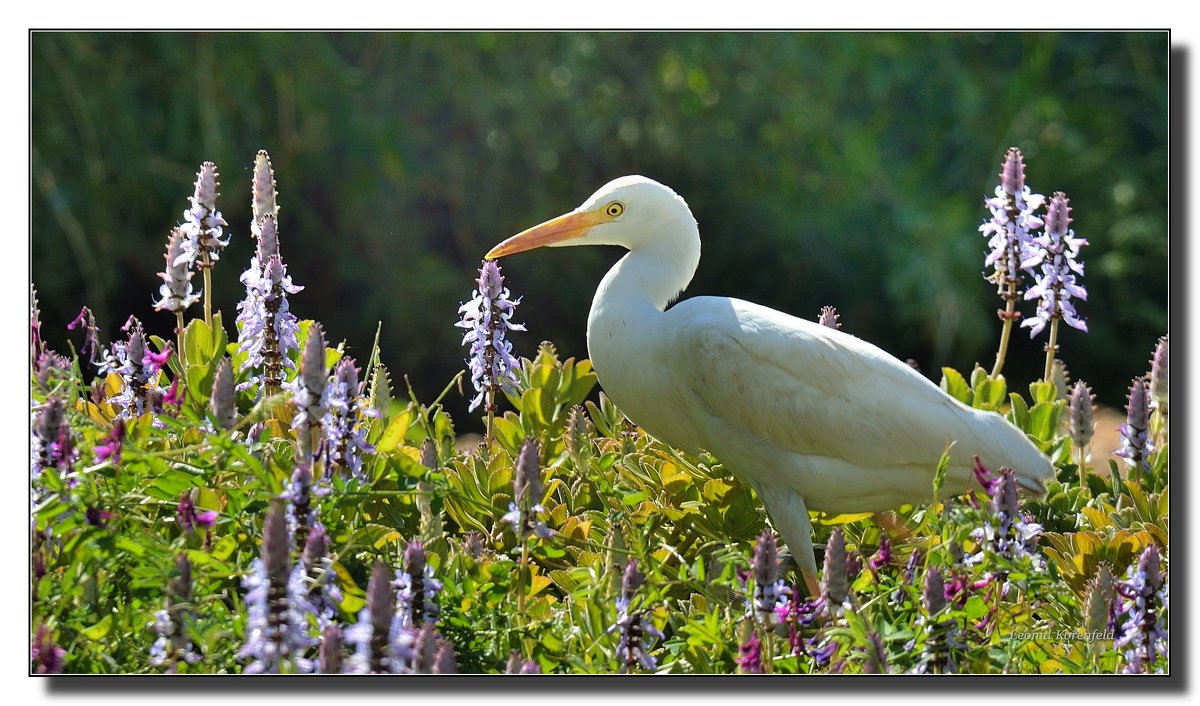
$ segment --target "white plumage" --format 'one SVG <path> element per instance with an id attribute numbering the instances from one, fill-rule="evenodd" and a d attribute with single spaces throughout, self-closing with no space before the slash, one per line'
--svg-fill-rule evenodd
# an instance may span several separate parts
<path id="1" fill-rule="evenodd" d="M 691 281 L 700 260 L 698 225 L 683 199 L 668 188 L 643 176 L 626 176 L 606 184 L 576 210 L 518 234 L 491 249 L 489 259 L 543 246 L 617 244 L 630 250 L 604 277 L 593 300 L 587 331 L 589 354 L 604 391 L 631 420 L 664 442 L 693 453 L 705 449 L 756 490 L 813 590 L 817 574 L 808 509 L 837 513 L 870 512 L 932 500 L 932 475 L 947 444 L 954 441 L 945 489 L 957 494 L 973 483 L 972 456 L 978 454 L 987 467 L 1011 466 L 1023 488 L 1040 492 L 1040 479 L 1052 477 L 1052 465 L 1021 432 L 996 413 L 974 410 L 956 401 L 905 363 L 855 336 L 742 300 L 701 296 L 665 308 Z"/>

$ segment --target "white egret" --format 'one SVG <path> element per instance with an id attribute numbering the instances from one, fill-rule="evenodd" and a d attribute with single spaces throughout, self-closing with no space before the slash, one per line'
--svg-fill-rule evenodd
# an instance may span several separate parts
<path id="1" fill-rule="evenodd" d="M 972 456 L 977 453 L 987 467 L 1011 466 L 1022 488 L 1042 492 L 1040 479 L 1052 477 L 1052 464 L 1021 432 L 998 414 L 971 409 L 954 399 L 905 363 L 853 335 L 739 299 L 703 296 L 686 299 L 666 309 L 690 282 L 699 264 L 701 246 L 697 222 L 683 199 L 669 188 L 643 176 L 624 176 L 604 185 L 575 210 L 517 234 L 494 247 L 485 257 L 497 258 L 543 246 L 618 245 L 630 250 L 599 283 L 586 325 L 588 351 L 602 388 L 629 419 L 660 440 L 693 454 L 705 449 L 717 457 L 729 470 L 754 488 L 801 568 L 810 591 L 817 591 L 809 509 L 840 513 L 872 512 L 932 500 L 932 475 L 948 443 L 953 442 L 946 486 L 958 492 L 974 481 Z"/>

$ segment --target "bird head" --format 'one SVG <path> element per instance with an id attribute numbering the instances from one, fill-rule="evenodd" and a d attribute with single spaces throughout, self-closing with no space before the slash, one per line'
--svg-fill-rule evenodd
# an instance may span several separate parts
<path id="1" fill-rule="evenodd" d="M 684 200 L 670 188 L 643 176 L 625 176 L 614 180 L 603 186 L 573 211 L 535 226 L 507 239 L 490 250 L 485 258 L 493 259 L 545 246 L 556 247 L 583 245 L 617 245 L 633 250 L 651 245 L 676 233 L 696 233 L 696 222 Z"/>

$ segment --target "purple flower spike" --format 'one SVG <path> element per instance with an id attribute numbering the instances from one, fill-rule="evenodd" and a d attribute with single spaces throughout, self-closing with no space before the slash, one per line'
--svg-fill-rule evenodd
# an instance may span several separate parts
<path id="1" fill-rule="evenodd" d="M 230 359 L 226 356 L 219 364 L 213 379 L 213 385 L 209 407 L 218 428 L 225 430 L 231 430 L 236 426 L 237 414 L 234 379 Z"/>
<path id="2" fill-rule="evenodd" d="M 305 657 L 307 650 L 317 642 L 307 634 L 307 621 L 303 612 L 304 599 L 303 584 L 294 580 L 291 564 L 292 537 L 288 527 L 287 514 L 282 501 L 274 500 L 264 522 L 261 558 L 255 559 L 250 574 L 242 581 L 247 593 L 245 599 L 248 610 L 246 641 L 237 657 L 251 660 L 244 673 L 262 673 L 311 672 L 313 667 L 312 661 Z"/>
<path id="3" fill-rule="evenodd" d="M 159 353 L 154 353 L 148 349 L 146 351 L 142 361 L 151 376 L 155 375 L 165 367 L 169 361 L 172 351 L 170 343 L 167 343 L 164 349 Z"/>
<path id="4" fill-rule="evenodd" d="M 326 344 L 323 330 L 320 325 L 314 323 L 309 331 L 301 358 L 300 373 L 296 380 L 295 391 L 291 400 L 297 411 L 291 425 L 301 435 L 306 434 L 308 430 L 318 426 L 328 409 L 328 392 L 326 388 L 326 379 L 327 369 L 325 359 Z"/>
<path id="5" fill-rule="evenodd" d="M 965 564 L 972 565 L 987 561 L 989 551 L 1012 562 L 1025 556 L 1033 560 L 1035 568 L 1042 568 L 1044 560 L 1037 552 L 1037 543 L 1043 528 L 1020 513 L 1018 505 L 1016 475 L 1010 467 L 1000 467 L 998 484 L 995 488 L 990 507 L 991 515 L 982 526 L 972 531 L 971 536 L 977 543 L 978 552 L 965 558 Z"/>
<path id="6" fill-rule="evenodd" d="M 185 235 L 181 228 L 173 228 L 169 236 L 165 256 L 166 266 L 159 276 L 163 281 L 159 291 L 160 299 L 152 303 L 155 309 L 181 313 L 200 299 L 200 295 L 193 291 L 191 280 L 194 273 L 189 267 L 189 257 L 185 250 Z"/>
<path id="7" fill-rule="evenodd" d="M 990 497 L 994 495 L 1001 482 L 999 477 L 994 475 L 991 470 L 983 466 L 980 459 L 977 455 L 973 457 L 975 464 L 973 469 L 974 475 L 977 481 L 986 494 Z"/>
<path id="8" fill-rule="evenodd" d="M 1001 184 L 996 187 L 993 198 L 984 200 L 993 217 L 979 226 L 979 231 L 988 238 L 988 253 L 984 266 L 993 266 L 994 272 L 985 278 L 995 284 L 1001 297 L 1007 300 L 1013 299 L 1019 292 L 1024 264 L 1031 254 L 1031 233 L 1043 226 L 1042 220 L 1036 213 L 1046 201 L 1044 195 L 1032 193 L 1024 181 L 1024 163 L 1020 150 L 1014 147 L 1008 150 L 1000 175 Z"/>
<path id="9" fill-rule="evenodd" d="M 543 492 L 540 475 L 538 443 L 534 438 L 528 437 L 524 443 L 518 457 L 514 480 L 514 499 L 509 506 L 510 512 L 502 517 L 500 521 L 512 525 L 519 538 L 524 539 L 532 533 L 541 538 L 548 538 L 554 534 L 538 517 L 545 509 L 540 503 Z"/>
<path id="10" fill-rule="evenodd" d="M 95 451 L 97 463 L 102 463 L 110 460 L 114 466 L 119 466 L 125 433 L 125 420 L 119 417 L 114 420 L 109 436 L 104 443 L 95 447 Z"/>
<path id="11" fill-rule="evenodd" d="M 1126 422 L 1119 429 L 1122 440 L 1122 447 L 1113 454 L 1123 459 L 1130 468 L 1140 472 L 1150 471 L 1149 455 L 1155 450 L 1154 442 L 1149 433 L 1150 404 L 1148 384 L 1144 378 L 1138 377 L 1133 380 L 1128 397 Z"/>
<path id="12" fill-rule="evenodd" d="M 1069 202 L 1065 194 L 1056 191 L 1050 202 L 1044 234 L 1032 239 L 1032 250 L 1029 257 L 1022 262 L 1021 267 L 1029 269 L 1041 265 L 1041 275 L 1035 275 L 1036 284 L 1025 292 L 1025 300 L 1038 299 L 1037 314 L 1020 325 L 1031 328 L 1032 339 L 1054 320 L 1060 320 L 1081 331 L 1087 331 L 1087 325 L 1077 314 L 1071 301 L 1074 298 L 1087 301 L 1087 290 L 1075 279 L 1084 275 L 1084 265 L 1078 261 L 1080 247 L 1088 244 L 1085 239 L 1075 237 L 1070 229 Z"/>
<path id="13" fill-rule="evenodd" d="M 300 292 L 304 288 L 293 284 L 280 257 L 275 216 L 268 213 L 261 222 L 256 256 L 251 258 L 249 268 L 242 273 L 240 280 L 245 287 L 246 296 L 237 306 L 239 313 L 237 318 L 239 351 L 248 354 L 239 371 L 251 371 L 251 377 L 241 388 L 255 386 L 260 394 L 266 389 L 277 391 L 281 388 L 285 369 L 295 369 L 289 354 L 298 348 L 298 319 L 290 312 L 287 295 Z"/>
<path id="14" fill-rule="evenodd" d="M 260 150 L 256 155 L 252 185 L 252 233 L 257 239 L 261 234 L 260 227 L 265 217 L 269 215 L 274 219 L 278 217 L 277 194 L 275 177 L 269 155 L 265 150 Z"/>
<path id="15" fill-rule="evenodd" d="M 468 330 L 461 341 L 463 345 L 470 344 L 469 366 L 472 374 L 472 382 L 477 394 L 468 407 L 472 412 L 487 400 L 489 405 L 488 412 L 494 412 L 494 394 L 501 390 L 515 392 L 518 379 L 515 372 L 521 365 L 512 355 L 512 345 L 506 338 L 507 331 L 525 331 L 524 325 L 511 323 L 511 318 L 520 298 L 511 301 L 509 290 L 503 286 L 504 280 L 499 267 L 494 260 L 485 260 L 479 270 L 478 289 L 471 301 L 461 305 L 459 309 L 462 319 L 454 325 Z"/>
<path id="16" fill-rule="evenodd" d="M 1117 626 L 1115 633 L 1114 648 L 1124 651 L 1126 673 L 1162 673 L 1162 666 L 1155 666 L 1161 656 L 1165 662 L 1169 657 L 1169 637 L 1166 627 L 1165 614 L 1168 608 L 1169 586 L 1160 569 L 1161 560 L 1157 545 L 1149 544 L 1140 556 L 1136 567 L 1129 566 L 1126 580 L 1115 585 L 1115 592 L 1122 600 L 1116 612 Z"/>
<path id="17" fill-rule="evenodd" d="M 772 530 L 764 530 L 756 544 L 752 564 L 755 586 L 752 600 L 748 602 L 746 615 L 755 617 L 760 623 L 769 625 L 779 621 L 780 609 L 790 601 L 791 590 L 783 579 L 779 577 L 779 565 L 777 540 Z"/>
<path id="18" fill-rule="evenodd" d="M 78 326 L 84 327 L 85 335 L 84 342 L 80 352 L 90 363 L 94 364 L 98 362 L 97 358 L 100 349 L 98 339 L 98 329 L 95 323 L 94 315 L 88 307 L 84 306 L 77 317 L 67 326 L 68 330 L 73 330 Z"/>
<path id="19" fill-rule="evenodd" d="M 1068 407 L 1069 434 L 1076 449 L 1084 449 L 1090 442 L 1094 434 L 1094 413 L 1093 404 L 1094 398 L 1089 387 L 1082 381 L 1077 381 L 1071 391 Z"/>
<path id="20" fill-rule="evenodd" d="M 762 645 L 756 631 L 751 628 L 748 638 L 739 647 L 738 655 L 735 661 L 741 673 L 756 674 L 764 673 L 762 658 Z"/>
<path id="21" fill-rule="evenodd" d="M 189 267 L 210 268 L 219 259 L 221 250 L 229 244 L 229 235 L 222 238 L 224 226 L 228 225 L 216 207 L 219 183 L 216 165 L 211 162 L 204 162 L 198 172 L 193 196 L 189 197 L 192 206 L 183 213 L 185 222 L 179 229 L 183 237 L 182 249 L 173 264 L 186 263 Z"/>
<path id="22" fill-rule="evenodd" d="M 331 622 L 323 631 L 319 655 L 317 672 L 323 674 L 338 674 L 342 672 L 343 665 L 342 646 L 342 631 L 338 624 Z"/>
<path id="23" fill-rule="evenodd" d="M 648 610 L 642 605 L 634 606 L 638 589 L 644 584 L 645 576 L 639 571 L 636 559 L 631 559 L 623 572 L 621 593 L 616 600 L 617 618 L 615 623 L 607 628 L 606 633 L 618 632 L 620 636 L 616 650 L 621 673 L 632 673 L 639 666 L 646 671 L 653 672 L 657 666 L 657 661 L 650 653 L 649 638 L 664 639 L 664 634 L 654 626 Z"/>
<path id="24" fill-rule="evenodd" d="M 841 325 L 839 321 L 840 317 L 835 307 L 829 306 L 822 307 L 818 322 L 821 325 L 829 328 L 840 329 Z"/>
<path id="25" fill-rule="evenodd" d="M 868 560 L 868 564 L 873 570 L 878 571 L 884 567 L 891 565 L 892 553 L 892 549 L 890 540 L 887 534 L 881 534 L 879 547 L 877 553 Z"/>
<path id="26" fill-rule="evenodd" d="M 396 619 L 401 628 L 418 628 L 427 623 L 432 624 L 437 622 L 440 611 L 437 599 L 444 585 L 433 576 L 433 567 L 428 564 L 423 543 L 418 540 L 411 540 L 404 551 L 404 569 L 397 572 L 393 586 L 397 592 Z"/>
<path id="27" fill-rule="evenodd" d="M 377 562 L 368 583 L 366 606 L 360 611 L 358 622 L 345 631 L 346 640 L 356 645 L 356 652 L 351 658 L 347 673 L 402 673 L 409 671 L 416 654 L 414 647 L 414 633 L 403 627 L 394 619 L 395 611 L 391 582 L 388 578 L 388 568 L 381 562 Z"/>
<path id="28" fill-rule="evenodd" d="M 348 469 L 354 478 L 365 479 L 362 469 L 362 461 L 364 454 L 374 453 L 374 447 L 365 440 L 365 418 L 379 415 L 361 393 L 357 370 L 353 358 L 343 358 L 335 368 L 333 379 L 329 384 L 327 394 L 327 404 L 328 410 L 323 419 L 324 444 L 327 475 L 332 474 L 334 466 Z"/>
<path id="29" fill-rule="evenodd" d="M 1168 411 L 1169 395 L 1169 336 L 1165 335 L 1159 339 L 1152 357 L 1149 387 L 1150 395 L 1154 405 L 1163 412 Z"/>
<path id="30" fill-rule="evenodd" d="M 843 536 L 840 528 L 835 527 L 826 546 L 825 559 L 821 580 L 822 596 L 826 601 L 827 608 L 832 612 L 840 612 L 847 599 L 849 590 L 849 584 L 846 572 L 847 564 L 847 555 Z"/>
<path id="31" fill-rule="evenodd" d="M 54 638 L 44 624 L 39 626 L 31 646 L 31 663 L 32 671 L 37 674 L 58 674 L 62 672 L 65 666 L 65 660 L 66 650 L 55 644 Z"/>

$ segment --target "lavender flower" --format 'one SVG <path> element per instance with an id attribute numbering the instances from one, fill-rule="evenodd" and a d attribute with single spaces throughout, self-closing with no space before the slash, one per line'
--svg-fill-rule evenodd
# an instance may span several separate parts
<path id="1" fill-rule="evenodd" d="M 1083 450 L 1088 446 L 1094 434 L 1094 415 L 1093 404 L 1094 398 L 1089 387 L 1082 381 L 1077 381 L 1071 391 L 1068 406 L 1069 434 L 1076 449 Z"/>
<path id="2" fill-rule="evenodd" d="M 438 643 L 438 647 L 434 659 L 432 671 L 433 674 L 453 674 L 457 673 L 457 658 L 454 649 L 450 642 L 443 640 Z"/>
<path id="3" fill-rule="evenodd" d="M 944 610 L 947 604 L 941 571 L 932 565 L 926 573 L 922 597 L 923 615 L 918 618 L 919 623 L 926 626 L 926 636 L 921 657 L 913 672 L 918 674 L 931 673 L 954 673 L 955 663 L 950 652 L 951 645 L 956 644 L 957 623 L 952 619 L 938 621 L 934 618 Z"/>
<path id="4" fill-rule="evenodd" d="M 514 501 L 509 504 L 509 512 L 501 518 L 501 522 L 511 524 L 520 539 L 524 540 L 531 533 L 543 539 L 551 537 L 553 533 L 537 516 L 546 510 L 540 503 L 542 492 L 538 454 L 538 444 L 534 438 L 528 437 L 524 443 L 519 454 L 514 481 Z"/>
<path id="5" fill-rule="evenodd" d="M 300 373 L 295 382 L 294 393 L 291 400 L 297 411 L 291 425 L 297 431 L 298 451 L 300 462 L 312 462 L 316 449 L 312 448 L 312 432 L 318 429 L 328 409 L 329 403 L 329 391 L 326 384 L 325 340 L 323 330 L 319 324 L 314 323 L 309 331 L 301 358 Z"/>
<path id="6" fill-rule="evenodd" d="M 256 254 L 240 278 L 246 290 L 246 296 L 238 305 L 239 351 L 248 354 L 239 371 L 252 373 L 241 389 L 256 385 L 261 393 L 265 390 L 274 391 L 281 388 L 285 369 L 296 369 L 289 353 L 298 349 L 298 321 L 289 309 L 287 295 L 300 292 L 304 288 L 293 284 L 280 257 L 275 216 L 268 214 L 261 221 Z"/>
<path id="7" fill-rule="evenodd" d="M 760 674 L 764 673 L 762 658 L 762 644 L 755 629 L 751 628 L 747 637 L 739 646 L 738 654 L 735 660 L 740 672 L 750 674 Z"/>
<path id="8" fill-rule="evenodd" d="M 1104 631 L 1115 625 L 1116 614 L 1114 601 L 1115 593 L 1114 578 L 1108 563 L 1102 562 L 1098 565 L 1095 577 L 1089 580 L 1085 591 L 1084 608 L 1085 629 L 1089 634 Z"/>
<path id="9" fill-rule="evenodd" d="M 306 632 L 307 623 L 302 610 L 304 595 L 295 581 L 291 580 L 291 565 L 292 539 L 282 501 L 276 500 L 272 504 L 264 524 L 262 557 L 253 561 L 251 572 L 242 582 L 247 591 L 245 600 L 248 610 L 245 645 L 238 654 L 239 659 L 252 659 L 244 673 L 283 673 L 290 670 L 302 673 L 312 671 L 312 662 L 303 655 L 315 642 Z"/>
<path id="10" fill-rule="evenodd" d="M 209 530 L 215 523 L 220 514 L 216 510 L 204 511 L 197 511 L 190 491 L 184 491 L 181 495 L 177 506 L 176 523 L 183 532 L 190 532 L 201 529 Z"/>
<path id="11" fill-rule="evenodd" d="M 817 323 L 823 326 L 834 329 L 840 329 L 841 325 L 839 321 L 840 317 L 835 307 L 829 306 L 823 306 Z"/>
<path id="12" fill-rule="evenodd" d="M 1164 335 L 1159 339 L 1151 360 L 1151 368 L 1149 386 L 1149 391 L 1153 406 L 1165 414 L 1168 410 L 1169 396 L 1169 335 Z"/>
<path id="13" fill-rule="evenodd" d="M 188 267 L 209 268 L 219 259 L 221 250 L 229 244 L 229 235 L 222 239 L 223 227 L 228 225 L 216 207 L 219 186 L 216 165 L 211 162 L 204 162 L 198 172 L 193 196 L 189 197 L 192 206 L 183 213 L 185 222 L 179 229 L 183 237 L 181 250 L 172 264 L 186 263 Z"/>
<path id="14" fill-rule="evenodd" d="M 31 359 L 36 362 L 40 360 L 46 351 L 46 348 L 40 333 L 41 325 L 36 288 L 31 282 L 30 289 L 30 307 Z"/>
<path id="15" fill-rule="evenodd" d="M 31 479 L 36 485 L 44 469 L 56 467 L 66 470 L 74 460 L 73 443 L 69 426 L 65 418 L 65 405 L 58 395 L 53 394 L 48 397 L 34 417 L 34 423 L 31 427 Z"/>
<path id="16" fill-rule="evenodd" d="M 521 366 L 511 353 L 512 347 L 506 336 L 508 330 L 525 331 L 524 325 L 511 323 L 511 317 L 521 298 L 511 301 L 509 290 L 503 287 L 504 279 L 495 261 L 485 260 L 479 271 L 478 289 L 471 301 L 461 305 L 459 311 L 463 318 L 454 325 L 468 330 L 462 340 L 462 345 L 471 344 L 469 365 L 472 375 L 472 382 L 477 394 L 468 407 L 472 412 L 487 400 L 487 412 L 494 412 L 494 395 L 498 390 L 515 391 L 518 380 L 514 371 Z"/>
<path id="17" fill-rule="evenodd" d="M 1087 290 L 1076 282 L 1076 276 L 1082 277 L 1084 272 L 1083 264 L 1077 261 L 1080 246 L 1087 245 L 1087 240 L 1074 237 L 1074 231 L 1070 229 L 1069 202 L 1065 194 L 1057 191 L 1051 199 L 1045 223 L 1045 233 L 1031 240 L 1034 246 L 1029 256 L 1020 265 L 1028 270 L 1041 264 L 1041 275 L 1035 275 L 1036 284 L 1025 292 L 1025 300 L 1039 299 L 1035 317 L 1025 320 L 1021 325 L 1031 327 L 1031 338 L 1035 336 L 1054 320 L 1060 320 L 1077 329 L 1087 332 L 1086 323 L 1078 317 L 1071 301 L 1072 297 L 1087 300 Z"/>
<path id="18" fill-rule="evenodd" d="M 210 410 L 218 428 L 231 431 L 236 425 L 237 415 L 234 380 L 230 359 L 226 356 L 219 364 L 215 373 L 210 401 Z"/>
<path id="19" fill-rule="evenodd" d="M 334 580 L 335 574 L 332 560 L 327 556 L 329 543 L 328 536 L 323 526 L 315 524 L 309 534 L 299 562 L 293 572 L 292 580 L 301 582 L 303 586 L 298 592 L 305 596 L 302 605 L 304 611 L 315 618 L 317 626 L 323 630 L 328 627 L 337 616 L 337 606 L 342 602 L 342 594 Z"/>
<path id="20" fill-rule="evenodd" d="M 978 550 L 976 554 L 965 558 L 965 564 L 972 565 L 985 561 L 989 552 L 1012 562 L 1027 556 L 1033 561 L 1035 568 L 1040 568 L 1045 562 L 1037 553 L 1037 542 L 1043 527 L 1020 515 L 1017 501 L 1017 485 L 1013 469 L 1003 466 L 999 470 L 999 483 L 993 495 L 990 507 L 991 515 L 982 526 L 972 531 L 971 536 L 977 543 Z"/>
<path id="21" fill-rule="evenodd" d="M 826 546 L 825 557 L 821 583 L 822 591 L 821 595 L 829 619 L 840 618 L 849 604 L 849 582 L 847 572 L 847 555 L 843 535 L 839 527 L 835 527 Z"/>
<path id="22" fill-rule="evenodd" d="M 621 665 L 620 673 L 632 673 L 638 664 L 646 671 L 654 671 L 657 665 L 656 660 L 649 652 L 648 637 L 664 639 L 664 634 L 654 626 L 648 611 L 644 607 L 632 608 L 638 590 L 644 582 L 645 576 L 637 569 L 637 559 L 630 559 L 623 574 L 621 594 L 616 600 L 617 617 L 616 622 L 607 629 L 606 633 L 619 632 L 620 636 L 616 650 L 616 656 Z"/>
<path id="23" fill-rule="evenodd" d="M 191 282 L 193 272 L 188 266 L 189 257 L 185 252 L 185 237 L 181 228 L 173 228 L 168 239 L 165 257 L 166 263 L 164 271 L 158 274 L 164 283 L 160 287 L 160 299 L 153 303 L 155 309 L 176 312 L 182 312 L 200 299 L 200 295 L 194 292 Z"/>
<path id="24" fill-rule="evenodd" d="M 482 540 L 482 535 L 477 531 L 473 530 L 466 533 L 462 543 L 462 549 L 466 554 L 474 559 L 478 559 L 483 555 L 484 547 Z"/>
<path id="25" fill-rule="evenodd" d="M 872 570 L 878 571 L 891 564 L 892 556 L 892 547 L 888 534 L 881 534 L 880 539 L 879 547 L 876 553 L 868 560 L 868 564 Z"/>
<path id="26" fill-rule="evenodd" d="M 889 673 L 886 650 L 881 635 L 873 631 L 869 631 L 867 644 L 864 649 L 866 656 L 862 668 L 862 674 L 884 674 Z"/>
<path id="27" fill-rule="evenodd" d="M 541 674 L 541 669 L 538 663 L 531 660 L 523 660 L 519 651 L 512 650 L 506 665 L 505 674 Z"/>
<path id="28" fill-rule="evenodd" d="M 768 625 L 779 622 L 781 613 L 780 608 L 790 601 L 791 590 L 780 576 L 777 541 L 773 531 L 764 530 L 756 544 L 752 563 L 755 585 L 753 597 L 747 606 L 746 617 L 753 617 L 761 624 Z"/>
<path id="29" fill-rule="evenodd" d="M 161 402 L 164 392 L 157 384 L 158 370 L 155 366 L 156 357 L 148 351 L 142 325 L 131 318 L 128 341 L 113 343 L 99 364 L 101 377 L 115 371 L 121 378 L 123 384 L 120 392 L 104 401 L 118 409 L 121 417 L 138 417 L 148 412 L 161 411 Z M 156 409 L 155 401 L 159 402 Z"/>
<path id="30" fill-rule="evenodd" d="M 84 306 L 77 317 L 67 326 L 68 330 L 73 330 L 78 326 L 82 326 L 85 332 L 85 336 L 81 352 L 87 361 L 93 364 L 98 364 L 97 358 L 100 348 L 98 340 L 98 331 L 93 314 L 88 307 Z"/>
<path id="31" fill-rule="evenodd" d="M 194 664 L 201 660 L 201 655 L 196 652 L 186 632 L 186 622 L 190 619 L 189 607 L 192 602 L 192 589 L 191 566 L 186 554 L 180 554 L 175 562 L 176 576 L 168 580 L 163 609 L 156 612 L 156 619 L 153 625 L 159 636 L 150 649 L 150 664 L 157 667 L 167 666 L 167 672 L 175 672 L 178 660 L 182 660 L 188 664 Z"/>
<path id="32" fill-rule="evenodd" d="M 419 628 L 426 624 L 436 624 L 440 611 L 437 600 L 443 585 L 433 575 L 433 568 L 427 562 L 423 543 L 418 540 L 411 540 L 404 551 L 404 570 L 397 572 L 393 586 L 397 592 L 397 600 L 395 618 L 398 628 Z"/>
<path id="33" fill-rule="evenodd" d="M 977 229 L 988 238 L 989 251 L 984 264 L 995 269 L 986 279 L 997 285 L 998 294 L 1007 301 L 1013 301 L 1021 287 L 1021 269 L 1028 269 L 1023 264 L 1032 254 L 1031 248 L 1032 232 L 1042 227 L 1042 220 L 1036 213 L 1046 201 L 1044 195 L 1033 193 L 1025 183 L 1025 168 L 1020 150 L 1014 147 L 1007 151 L 1000 176 L 1001 184 L 995 188 L 994 197 L 984 201 L 993 216 Z M 1008 318 L 1009 314 L 1001 311 L 1001 318 Z M 1020 315 L 1013 314 L 1012 319 Z"/>
<path id="34" fill-rule="evenodd" d="M 583 407 L 575 404 L 568 413 L 566 440 L 567 451 L 578 469 L 586 469 L 591 454 L 590 425 Z"/>
<path id="35" fill-rule="evenodd" d="M 85 520 L 86 524 L 103 529 L 108 529 L 108 522 L 113 516 L 113 514 L 98 507 L 94 506 L 88 506 L 85 511 Z"/>
<path id="36" fill-rule="evenodd" d="M 1154 441 L 1149 434 L 1150 408 L 1148 384 L 1144 378 L 1138 377 L 1133 380 L 1127 402 L 1127 420 L 1119 429 L 1122 440 L 1122 447 L 1114 455 L 1123 458 L 1128 466 L 1135 472 L 1148 472 L 1150 468 L 1149 456 L 1155 449 Z"/>
<path id="37" fill-rule="evenodd" d="M 322 674 L 337 674 L 342 672 L 343 665 L 342 642 L 342 629 L 336 622 L 331 622 L 323 629 L 317 667 L 314 672 Z"/>
<path id="38" fill-rule="evenodd" d="M 387 568 L 382 562 L 377 561 L 368 584 L 366 607 L 360 611 L 358 623 L 345 631 L 345 638 L 356 645 L 356 652 L 351 658 L 346 672 L 353 673 L 401 673 L 407 670 L 415 655 L 413 633 L 400 628 L 394 618 L 394 603 Z"/>
<path id="39" fill-rule="evenodd" d="M 54 638 L 43 623 L 38 628 L 31 645 L 31 667 L 33 672 L 37 674 L 61 674 L 65 666 L 65 659 L 66 650 L 55 644 Z"/>
<path id="40" fill-rule="evenodd" d="M 353 477 L 363 479 L 362 458 L 364 453 L 374 453 L 374 447 L 365 440 L 364 417 L 379 415 L 360 393 L 358 375 L 352 358 L 343 358 L 337 365 L 326 397 L 328 410 L 323 419 L 324 443 L 326 458 L 326 474 L 331 476 L 334 465 L 349 469 Z"/>
<path id="41" fill-rule="evenodd" d="M 439 645 L 442 641 L 433 625 L 425 624 L 416 629 L 411 629 L 413 633 L 413 646 L 414 658 L 406 671 L 419 674 L 428 674 L 433 672 Z"/>
<path id="42" fill-rule="evenodd" d="M 1154 669 L 1155 673 L 1162 673 L 1162 668 L 1154 666 L 1160 654 L 1164 660 L 1169 658 L 1168 648 L 1169 640 L 1163 617 L 1168 609 L 1168 585 L 1160 569 L 1160 556 L 1156 545 L 1151 544 L 1142 552 L 1136 567 L 1129 566 L 1126 580 L 1115 585 L 1115 591 L 1123 600 L 1117 610 L 1118 624 L 1114 644 L 1115 649 L 1124 650 L 1125 673 L 1144 673 Z"/>
<path id="43" fill-rule="evenodd" d="M 114 420 L 110 433 L 104 443 L 95 447 L 96 463 L 110 461 L 115 466 L 119 466 L 121 461 L 121 454 L 125 432 L 125 420 L 119 417 Z"/>
<path id="44" fill-rule="evenodd" d="M 269 216 L 273 219 L 278 219 L 277 193 L 275 177 L 268 153 L 264 150 L 260 150 L 256 156 L 252 181 L 252 218 L 251 231 L 254 238 L 259 238 L 261 234 L 261 226 L 263 219 Z"/>
<path id="45" fill-rule="evenodd" d="M 288 485 L 279 497 L 287 502 L 287 514 L 288 530 L 296 539 L 297 544 L 306 543 L 310 529 L 316 524 L 317 510 L 312 505 L 312 496 L 315 492 L 312 487 L 313 478 L 310 464 L 303 460 L 296 465 Z"/>

